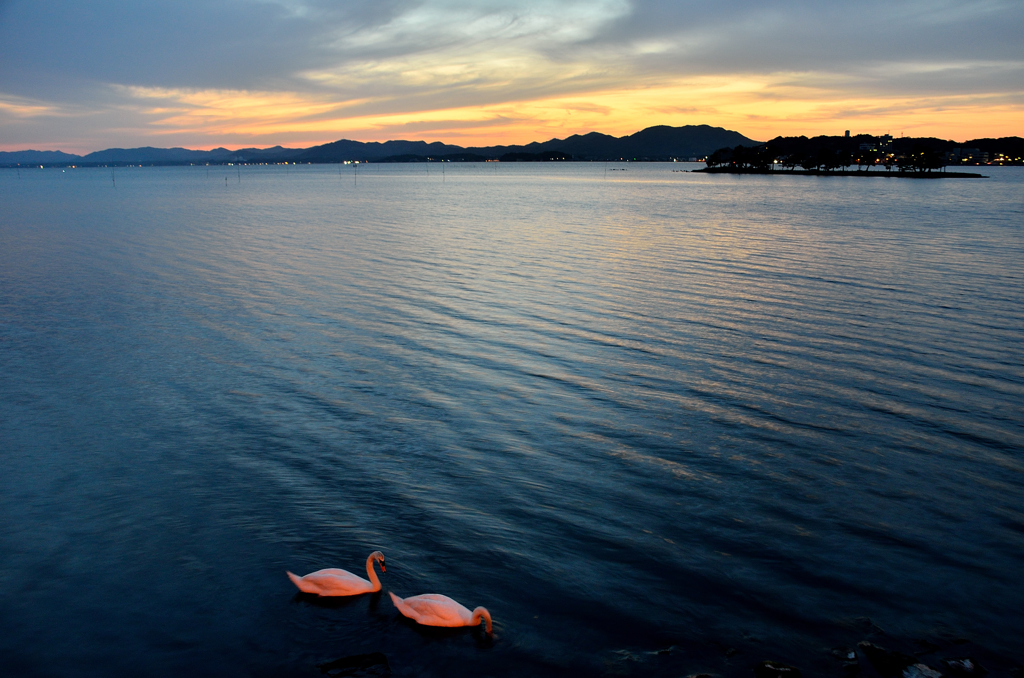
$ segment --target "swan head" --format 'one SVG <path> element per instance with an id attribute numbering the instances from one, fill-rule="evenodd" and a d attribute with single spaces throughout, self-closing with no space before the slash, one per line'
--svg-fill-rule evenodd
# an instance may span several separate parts
<path id="1" fill-rule="evenodd" d="M 370 556 L 370 558 L 379 563 L 381 568 L 382 572 L 386 572 L 385 562 L 385 558 L 384 554 L 380 551 L 374 551 Z"/>

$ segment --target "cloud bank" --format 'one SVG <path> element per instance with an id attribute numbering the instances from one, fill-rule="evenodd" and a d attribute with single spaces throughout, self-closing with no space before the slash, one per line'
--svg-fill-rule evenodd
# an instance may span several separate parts
<path id="1" fill-rule="evenodd" d="M 344 137 L 356 139 L 423 138 L 460 144 L 519 143 L 592 130 L 624 135 L 653 124 L 714 124 L 760 139 L 786 133 L 890 132 L 958 138 L 1020 134 L 1024 110 L 1024 43 L 1017 34 L 1024 23 L 1024 4 L 1015 0 L 811 2 L 805 0 L 693 2 L 646 0 L 355 0 L 160 0 L 144 3 L 115 0 L 0 0 L 0 150 L 49 147 L 80 153 L 112 146 L 312 145 Z"/>

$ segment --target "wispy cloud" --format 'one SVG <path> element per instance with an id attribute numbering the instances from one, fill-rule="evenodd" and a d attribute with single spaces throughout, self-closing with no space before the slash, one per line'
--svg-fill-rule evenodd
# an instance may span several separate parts
<path id="1" fill-rule="evenodd" d="M 0 95 L 0 115 L 10 118 L 19 119 L 26 119 L 37 118 L 45 116 L 50 117 L 62 115 L 62 111 L 57 107 L 51 104 L 22 97 L 4 96 Z"/>

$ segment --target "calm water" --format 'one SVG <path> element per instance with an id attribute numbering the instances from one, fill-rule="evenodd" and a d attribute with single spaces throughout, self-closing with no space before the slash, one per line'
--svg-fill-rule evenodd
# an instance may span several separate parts
<path id="1" fill-rule="evenodd" d="M 999 676 L 1024 657 L 1024 171 L 993 167 L 987 181 L 705 176 L 672 171 L 681 164 L 417 165 L 329 167 L 0 170 L 0 650 L 5 674 L 31 676 L 318 676 L 318 664 L 360 653 L 383 652 L 396 676 L 743 675 L 766 657 L 796 664 L 808 675 L 840 675 L 829 649 L 864 640 L 937 659 L 971 654 Z M 284 574 L 334 566 L 358 571 L 374 548 L 387 554 L 386 588 L 402 596 L 435 591 L 493 612 L 495 638 L 471 630 L 429 631 L 402 620 L 385 594 L 325 603 L 298 595 Z"/>

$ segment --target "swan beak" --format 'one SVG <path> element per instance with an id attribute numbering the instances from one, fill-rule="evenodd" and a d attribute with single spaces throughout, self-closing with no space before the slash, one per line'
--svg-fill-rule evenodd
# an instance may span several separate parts
<path id="1" fill-rule="evenodd" d="M 380 562 L 382 572 L 386 572 L 385 562 L 382 558 Z"/>

